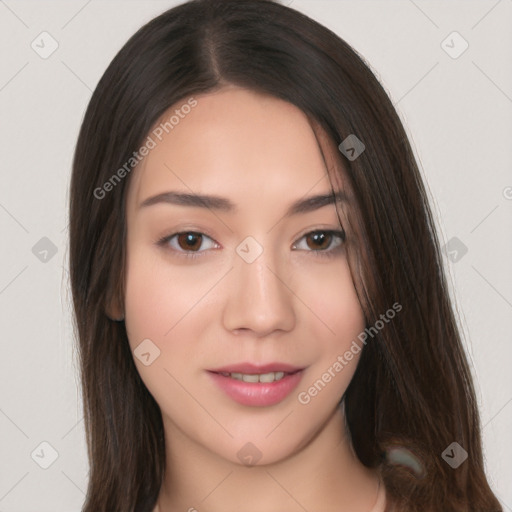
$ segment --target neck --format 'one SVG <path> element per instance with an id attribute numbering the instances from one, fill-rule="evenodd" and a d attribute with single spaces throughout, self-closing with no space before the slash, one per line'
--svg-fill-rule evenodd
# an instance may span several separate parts
<path id="1" fill-rule="evenodd" d="M 243 510 L 247 512 L 279 512 L 285 509 L 290 512 L 321 509 L 326 512 L 370 512 L 375 503 L 379 483 L 377 473 L 363 466 L 353 452 L 345 426 L 343 408 L 337 408 L 318 433 L 304 447 L 282 460 L 271 464 L 248 466 L 234 463 L 207 449 L 202 445 L 189 438 L 172 423 L 169 418 L 164 417 L 164 424 L 166 440 L 166 476 L 159 496 L 157 512 L 197 511 L 226 512 L 228 502 L 230 510 Z"/>

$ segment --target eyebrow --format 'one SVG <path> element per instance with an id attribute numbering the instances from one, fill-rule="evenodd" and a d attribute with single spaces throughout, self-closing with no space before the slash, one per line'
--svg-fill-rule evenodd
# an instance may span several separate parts
<path id="1" fill-rule="evenodd" d="M 236 205 L 226 198 L 216 196 L 169 191 L 149 197 L 140 204 L 139 208 L 143 208 L 162 203 L 182 206 L 195 207 L 201 207 L 229 213 L 237 213 Z M 291 204 L 285 214 L 285 217 L 312 212 L 325 206 L 334 204 L 338 201 L 347 201 L 346 196 L 343 192 L 339 191 L 338 192 L 311 196 L 303 199 L 300 199 Z"/>

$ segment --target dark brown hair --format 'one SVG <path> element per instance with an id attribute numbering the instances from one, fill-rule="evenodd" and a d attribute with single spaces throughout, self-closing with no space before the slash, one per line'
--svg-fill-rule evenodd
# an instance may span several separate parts
<path id="1" fill-rule="evenodd" d="M 166 465 L 161 411 L 139 376 L 131 353 L 124 323 L 111 320 L 106 314 L 113 303 L 122 310 L 125 268 L 125 199 L 130 176 L 120 181 L 103 199 L 96 192 L 138 149 L 156 121 L 170 107 L 191 96 L 213 91 L 229 83 L 284 99 L 301 109 L 335 149 L 324 157 L 335 162 L 329 169 L 332 180 L 341 180 L 353 195 L 349 212 L 340 211 L 355 230 L 347 239 L 352 274 L 369 327 L 396 301 L 404 309 L 365 346 L 355 374 L 344 396 L 347 422 L 357 456 L 368 467 L 379 468 L 385 482 L 390 510 L 414 512 L 494 512 L 503 511 L 487 482 L 484 470 L 479 419 L 472 380 L 447 290 L 438 241 L 424 186 L 403 126 L 387 94 L 360 56 L 342 39 L 305 15 L 270 0 L 193 0 L 169 10 L 142 27 L 117 54 L 96 87 L 83 120 L 74 158 L 70 195 L 70 273 L 78 341 L 90 472 L 84 512 L 151 512 L 157 500 Z M 364 143 L 366 150 L 355 160 L 346 159 L 336 147 L 352 133 Z M 455 441 L 469 453 L 468 459 L 455 470 L 443 460 L 441 453 Z M 389 455 L 398 449 L 415 455 L 422 469 L 418 473 Z"/>

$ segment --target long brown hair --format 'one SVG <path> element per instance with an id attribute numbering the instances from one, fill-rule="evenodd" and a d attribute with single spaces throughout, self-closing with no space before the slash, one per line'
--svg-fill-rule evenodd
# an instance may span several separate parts
<path id="1" fill-rule="evenodd" d="M 471 376 L 447 290 L 438 241 L 424 186 L 403 126 L 387 94 L 361 57 L 342 39 L 307 16 L 270 0 L 194 0 L 172 8 L 143 26 L 116 55 L 96 87 L 83 120 L 74 157 L 70 195 L 70 271 L 80 363 L 90 474 L 84 512 L 152 512 L 166 469 L 162 417 L 158 406 L 140 378 L 133 360 L 124 323 L 111 320 L 107 313 L 113 303 L 122 309 L 125 271 L 125 197 L 131 174 L 113 183 L 107 194 L 103 187 L 139 148 L 157 119 L 170 107 L 187 98 L 233 84 L 275 96 L 293 104 L 306 113 L 334 150 L 323 156 L 335 162 L 329 169 L 332 180 L 342 180 L 353 196 L 350 211 L 339 211 L 355 229 L 347 239 L 352 274 L 369 327 L 395 302 L 402 306 L 401 312 L 364 347 L 358 368 L 343 398 L 354 450 L 364 465 L 381 470 L 389 502 L 398 511 L 494 512 L 503 511 L 487 482 L 484 471 L 479 418 Z M 348 158 L 335 148 L 353 133 L 366 145 L 358 159 Z M 446 463 L 441 453 L 455 441 L 470 455 L 457 469 Z M 414 471 L 390 455 L 400 450 L 415 457 L 422 470 Z"/>

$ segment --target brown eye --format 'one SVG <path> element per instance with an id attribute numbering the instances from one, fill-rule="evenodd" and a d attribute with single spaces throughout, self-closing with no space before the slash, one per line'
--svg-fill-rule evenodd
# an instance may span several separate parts
<path id="1" fill-rule="evenodd" d="M 341 250 L 343 242 L 345 241 L 345 231 L 323 230 L 316 230 L 318 231 L 313 231 L 303 236 L 292 248 L 295 249 L 306 250 L 304 251 L 316 253 L 319 255 L 334 255 L 336 251 Z"/>
<path id="2" fill-rule="evenodd" d="M 332 234 L 324 232 L 315 232 L 306 236 L 307 244 L 308 247 L 313 250 L 323 250 L 329 247 L 332 240 Z"/>
<path id="3" fill-rule="evenodd" d="M 210 237 L 199 232 L 189 231 L 191 232 L 180 232 L 164 237 L 156 243 L 159 245 L 170 250 L 179 255 L 191 256 L 200 255 L 209 249 L 218 248 L 218 244 Z"/>
<path id="4" fill-rule="evenodd" d="M 198 250 L 201 246 L 202 242 L 202 235 L 198 233 L 189 232 L 187 233 L 181 233 L 176 235 L 177 239 L 178 246 L 182 249 L 188 251 L 194 251 Z"/>

